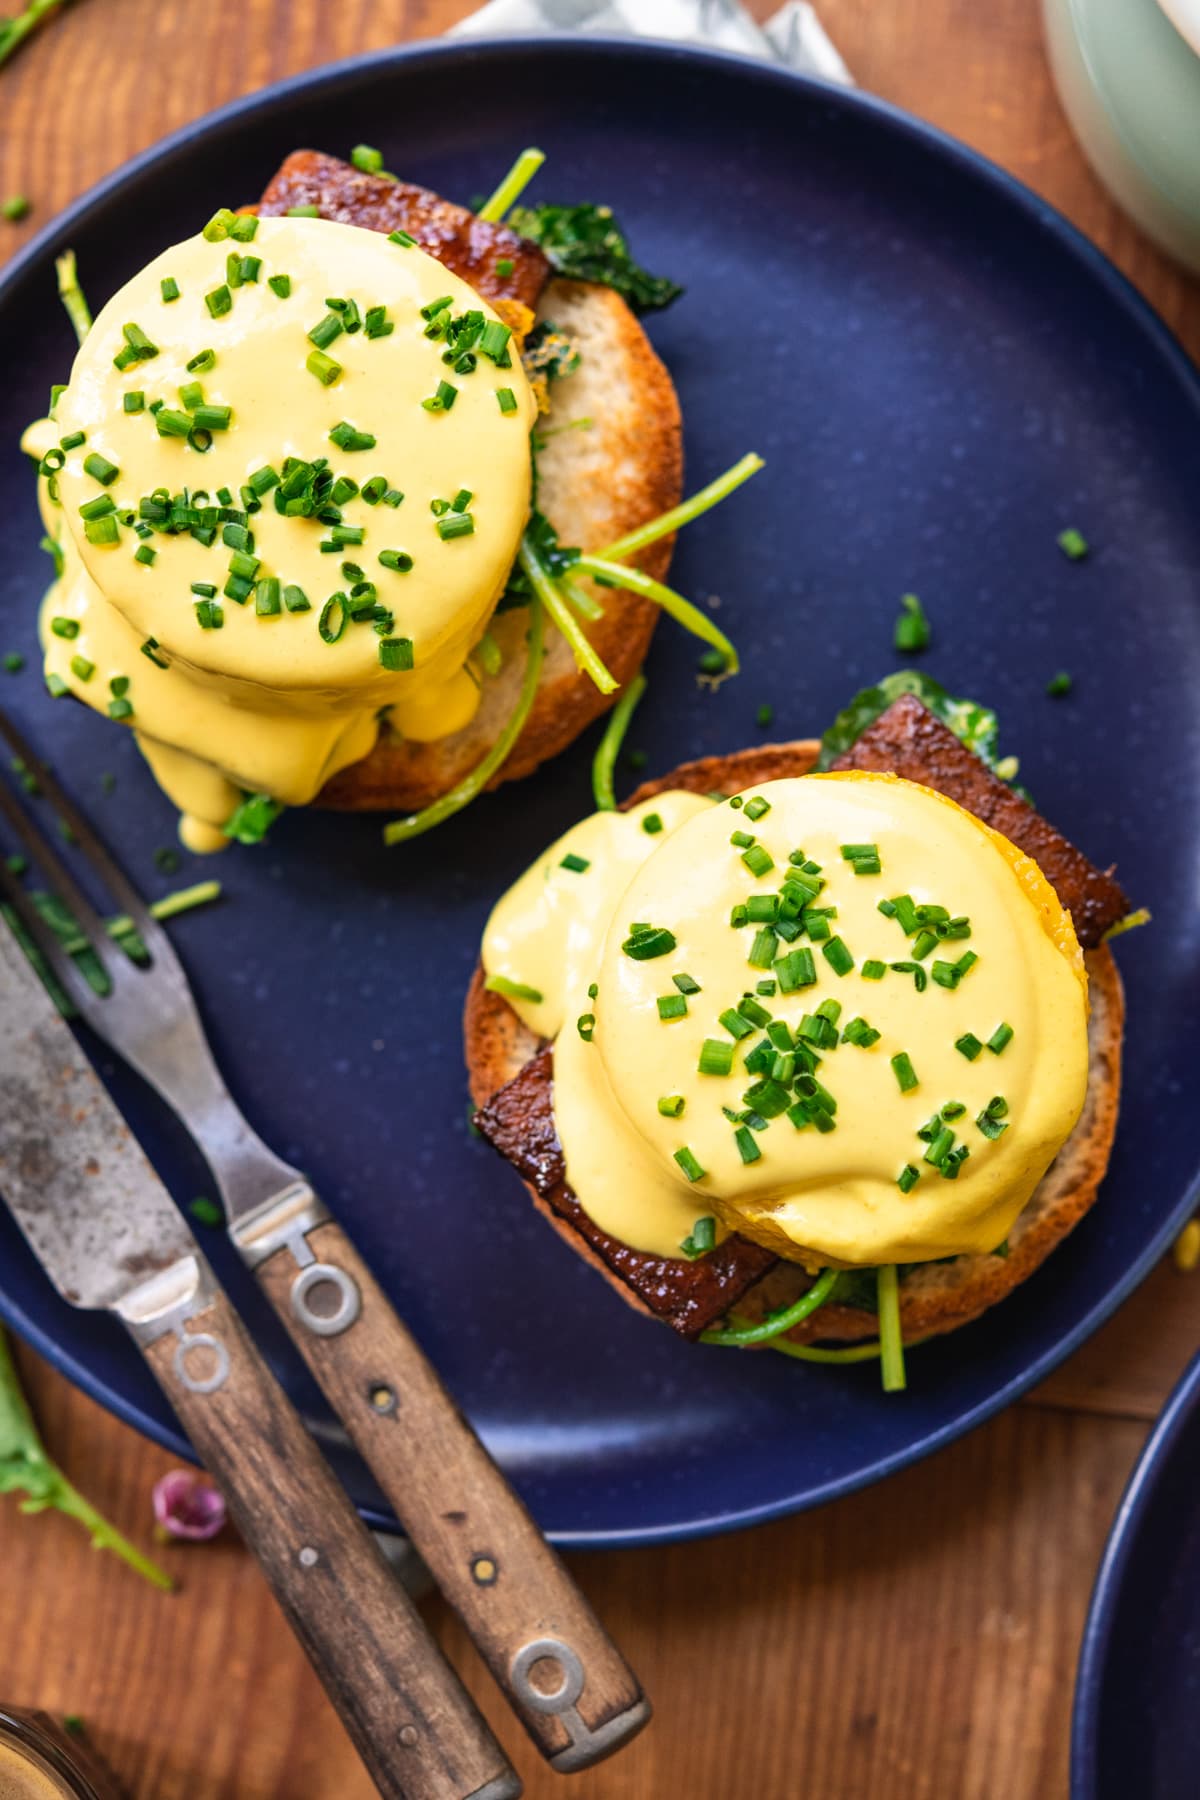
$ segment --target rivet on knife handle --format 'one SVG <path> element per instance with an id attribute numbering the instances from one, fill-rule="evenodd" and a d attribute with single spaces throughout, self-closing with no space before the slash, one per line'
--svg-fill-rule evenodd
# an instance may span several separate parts
<path id="1" fill-rule="evenodd" d="M 201 1287 L 174 1307 L 143 1320 L 125 1320 L 203 1462 L 226 1496 L 234 1518 L 298 1636 L 385 1800 L 516 1800 L 522 1789 L 502 1750 L 420 1619 L 415 1609 L 209 1272 L 203 1269 Z"/>
<path id="2" fill-rule="evenodd" d="M 585 1768 L 620 1747 L 648 1721 L 651 1707 L 635 1677 L 568 1573 L 480 1442 L 341 1228 L 326 1218 L 256 1261 L 255 1275 L 410 1536 L 542 1754 L 561 1772 Z"/>

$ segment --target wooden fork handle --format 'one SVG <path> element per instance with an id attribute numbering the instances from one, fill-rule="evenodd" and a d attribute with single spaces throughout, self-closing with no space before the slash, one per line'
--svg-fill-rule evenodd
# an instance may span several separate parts
<path id="1" fill-rule="evenodd" d="M 208 1471 L 224 1493 L 240 1533 L 254 1554 L 383 1797 L 399 1800 L 515 1800 L 522 1788 L 507 1759 L 243 1327 L 225 1294 L 213 1284 L 185 1319 L 150 1340 L 143 1328 L 132 1333 Z"/>
<path id="2" fill-rule="evenodd" d="M 556 1555 L 463 1416 L 339 1225 L 329 1220 L 308 1231 L 303 1240 L 314 1261 L 301 1265 L 290 1246 L 277 1251 L 256 1267 L 260 1283 L 408 1534 L 542 1754 L 561 1772 L 586 1768 L 623 1745 L 647 1722 L 651 1709 L 639 1683 Z"/>

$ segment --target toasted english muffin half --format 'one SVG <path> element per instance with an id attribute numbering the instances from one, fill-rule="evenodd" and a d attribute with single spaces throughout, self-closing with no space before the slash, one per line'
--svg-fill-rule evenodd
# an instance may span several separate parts
<path id="1" fill-rule="evenodd" d="M 682 496 L 683 457 L 679 402 L 671 378 L 632 311 L 618 294 L 605 286 L 555 279 L 544 290 L 536 317 L 560 328 L 582 355 L 577 371 L 552 383 L 546 428 L 552 432 L 538 454 L 538 506 L 555 527 L 561 544 L 595 552 L 677 504 Z M 490 628 L 505 658 L 497 677 L 484 678 L 481 707 L 465 730 L 425 743 L 402 739 L 385 724 L 371 754 L 332 777 L 313 804 L 341 810 L 419 810 L 450 790 L 485 758 L 516 707 L 526 661 L 527 610 L 518 608 L 495 615 Z M 578 669 L 566 640 L 548 624 L 544 664 L 533 708 L 518 741 L 490 785 L 525 776 L 566 747 L 619 696 L 601 694 L 588 675 Z M 622 687 L 638 672 L 649 646 L 660 608 L 638 595 L 581 581 L 604 608 L 604 617 L 584 628 L 601 658 Z M 669 536 L 630 561 L 657 579 L 666 578 L 674 541 Z M 591 420 L 590 428 L 562 429 L 577 420 Z"/>
<path id="2" fill-rule="evenodd" d="M 908 1343 L 945 1333 L 979 1316 L 1031 1275 L 1091 1207 L 1108 1165 L 1118 1115 L 1124 1018 L 1123 988 L 1111 950 L 1104 944 L 1085 953 L 1090 995 L 1088 1087 L 1084 1110 L 1072 1133 L 1016 1221 L 1007 1243 L 1007 1254 L 965 1255 L 945 1261 L 913 1265 L 902 1271 L 899 1286 L 902 1331 Z M 483 1107 L 542 1049 L 542 1042 L 522 1022 L 504 998 L 485 989 L 482 966 L 477 968 L 466 1000 L 463 1031 L 471 1095 L 477 1107 Z M 622 805 L 626 809 L 669 789 L 731 795 L 764 782 L 807 774 L 816 760 L 820 742 L 811 739 L 778 745 L 765 745 L 688 763 L 639 787 Z M 829 1303 L 786 1335 L 798 1342 L 852 1343 L 877 1336 L 877 1315 L 863 1308 Z M 794 1301 L 811 1285 L 812 1278 L 798 1263 L 777 1261 L 736 1303 L 737 1316 L 755 1320 Z M 568 1219 L 556 1212 L 526 1183 L 536 1206 L 555 1228 L 637 1311 L 647 1311 L 638 1298 L 581 1239 Z"/>

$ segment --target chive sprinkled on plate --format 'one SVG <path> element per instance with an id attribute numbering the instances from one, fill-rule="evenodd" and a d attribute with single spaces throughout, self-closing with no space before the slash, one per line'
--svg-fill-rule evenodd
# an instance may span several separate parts
<path id="1" fill-rule="evenodd" d="M 1046 694 L 1051 697 L 1062 697 L 1071 692 L 1073 685 L 1073 679 L 1068 671 L 1058 671 L 1046 685 Z"/>
<path id="2" fill-rule="evenodd" d="M 1061 531 L 1056 538 L 1057 545 L 1068 559 L 1074 561 L 1082 560 L 1089 554 L 1090 546 L 1080 531 L 1072 526 Z"/>
<path id="3" fill-rule="evenodd" d="M 931 627 L 920 600 L 915 594 L 908 593 L 901 596 L 901 611 L 896 621 L 893 637 L 894 645 L 897 650 L 912 654 L 925 650 L 930 643 L 932 634 Z"/>

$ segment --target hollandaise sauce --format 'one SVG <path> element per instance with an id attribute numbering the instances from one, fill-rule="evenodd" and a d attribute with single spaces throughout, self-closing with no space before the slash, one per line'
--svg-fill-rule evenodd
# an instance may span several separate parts
<path id="1" fill-rule="evenodd" d="M 534 1031 L 554 1040 L 554 1112 L 571 1188 L 599 1226 L 631 1247 L 663 1255 L 697 1254 L 734 1229 L 809 1267 L 889 1265 L 997 1249 L 1076 1122 L 1084 1104 L 1088 1066 L 1086 973 L 1070 919 L 1033 861 L 943 795 L 892 776 L 851 773 L 775 781 L 724 802 L 679 791 L 582 821 L 554 845 L 498 903 L 484 934 L 484 969 Z"/>
<path id="2" fill-rule="evenodd" d="M 529 436 L 536 407 L 507 326 L 475 292 L 407 238 L 309 218 L 253 218 L 224 214 L 138 272 L 99 313 L 47 418 L 28 429 L 23 447 L 39 461 L 41 508 L 59 568 L 41 614 L 47 681 L 134 731 L 160 783 L 182 811 L 182 837 L 195 850 L 221 847 L 224 826 L 244 790 L 294 805 L 310 801 L 333 773 L 369 753 L 385 713 L 401 734 L 424 741 L 460 730 L 478 706 L 478 683 L 468 661 L 512 569 L 530 506 Z"/>

